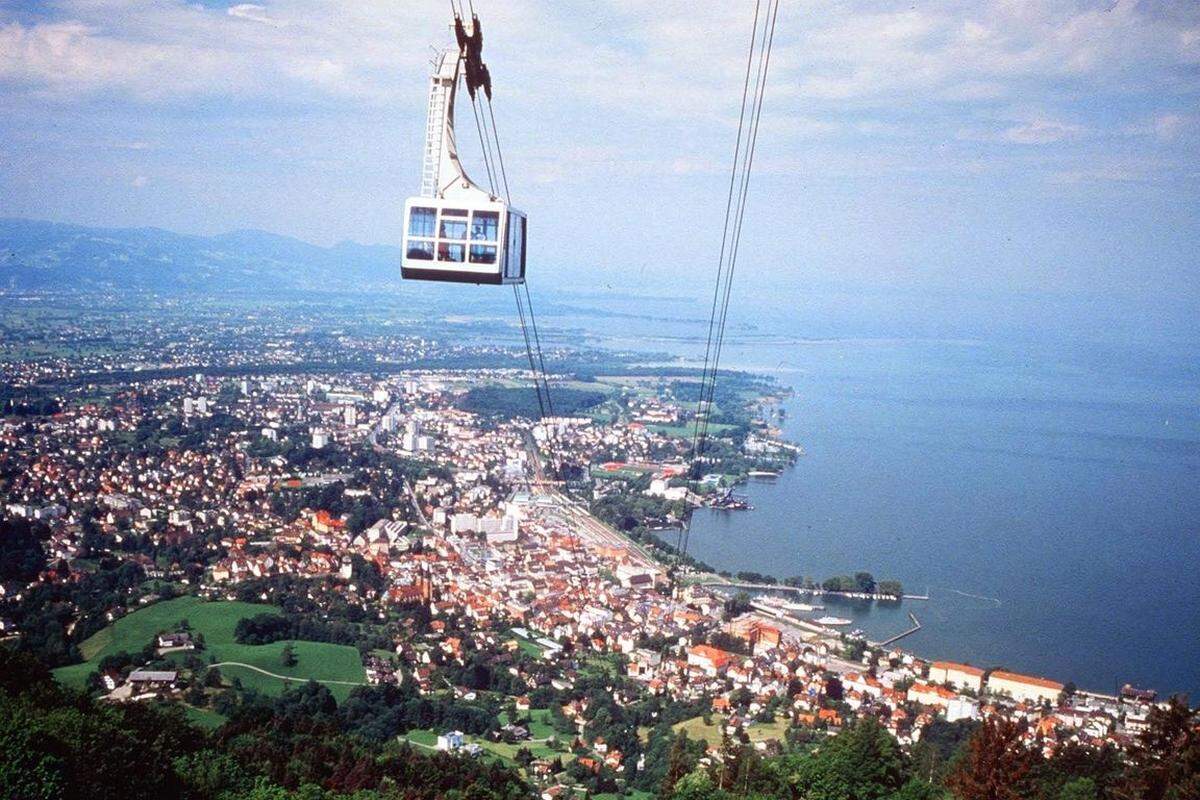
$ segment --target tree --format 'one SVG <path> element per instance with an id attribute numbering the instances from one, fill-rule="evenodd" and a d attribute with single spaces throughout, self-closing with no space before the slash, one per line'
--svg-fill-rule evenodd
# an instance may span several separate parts
<path id="1" fill-rule="evenodd" d="M 801 756 L 795 763 L 789 779 L 798 794 L 808 800 L 880 800 L 899 790 L 907 781 L 907 765 L 897 742 L 876 720 L 867 718 L 850 725 L 814 754 Z"/>
<path id="2" fill-rule="evenodd" d="M 1032 773 L 1038 762 L 1038 756 L 1021 743 L 1022 729 L 1015 721 L 989 718 L 969 740 L 967 751 L 947 780 L 947 785 L 958 800 L 1024 800 L 1032 795 L 1035 787 Z"/>
<path id="3" fill-rule="evenodd" d="M 283 646 L 281 653 L 281 662 L 283 666 L 288 668 L 295 667 L 298 662 L 298 658 L 295 653 L 293 643 L 289 642 Z"/>
<path id="4" fill-rule="evenodd" d="M 670 796 L 671 800 L 723 800 L 730 797 L 728 793 L 716 787 L 708 773 L 700 768 L 682 777 L 677 783 Z"/>
<path id="5" fill-rule="evenodd" d="M 874 576 L 869 572 L 862 571 L 854 573 L 854 581 L 857 591 L 865 593 L 872 593 L 875 591 L 876 583 Z"/>
<path id="6" fill-rule="evenodd" d="M 688 739 L 686 730 L 682 730 L 676 735 L 669 752 L 667 770 L 660 788 L 659 797 L 668 798 L 672 796 L 676 785 L 691 769 L 692 763 L 688 750 Z"/>
<path id="7" fill-rule="evenodd" d="M 1045 763 L 1044 774 L 1040 779 L 1046 797 L 1058 797 L 1068 784 L 1079 779 L 1087 779 L 1093 784 L 1095 798 L 1111 798 L 1116 787 L 1120 786 L 1125 779 L 1125 763 L 1121 754 L 1111 744 L 1097 749 L 1087 745 L 1069 742 L 1055 750 L 1051 758 Z"/>
<path id="8" fill-rule="evenodd" d="M 4 787 L 5 797 L 24 798 L 31 800 L 53 800 L 62 796 L 65 780 L 64 767 L 59 758 L 38 746 L 36 734 L 31 730 L 34 724 L 28 710 L 15 705 L 0 696 L 0 786 Z"/>
<path id="9" fill-rule="evenodd" d="M 1200 796 L 1200 724 L 1195 711 L 1179 698 L 1174 696 L 1166 709 L 1154 708 L 1149 714 L 1148 727 L 1139 737 L 1137 744 L 1129 753 L 1128 778 L 1116 794 L 1123 800 L 1191 800 Z"/>
<path id="10" fill-rule="evenodd" d="M 1094 780 L 1085 777 L 1072 780 L 1064 785 L 1057 794 L 1055 800 L 1097 800 L 1101 796 Z"/>

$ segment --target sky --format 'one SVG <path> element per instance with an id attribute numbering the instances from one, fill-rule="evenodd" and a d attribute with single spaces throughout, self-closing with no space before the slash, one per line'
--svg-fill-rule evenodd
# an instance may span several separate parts
<path id="1" fill-rule="evenodd" d="M 1130 298 L 1151 309 L 1162 300 L 1200 307 L 1200 4 L 1192 0 L 1069 2 L 1062 0 L 783 1 L 779 19 L 739 270 L 740 284 L 766 298 L 805 291 Z M 262 0 L 252 3 L 164 0 L 0 0 L 0 214 L 108 226 L 154 226 L 198 234 L 254 227 L 327 245 L 342 240 L 399 244 L 401 204 L 418 186 L 430 55 L 450 40 L 446 0 Z M 496 83 L 495 107 L 514 203 L 530 214 L 530 278 L 554 287 L 691 290 L 710 283 L 716 259 L 753 2 L 655 0 L 476 0 L 485 30 L 484 54 Z M 464 147 L 468 171 L 483 175 L 476 152 Z"/>

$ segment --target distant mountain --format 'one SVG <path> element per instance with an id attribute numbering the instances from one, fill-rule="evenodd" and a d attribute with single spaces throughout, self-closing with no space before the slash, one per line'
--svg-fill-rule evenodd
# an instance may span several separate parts
<path id="1" fill-rule="evenodd" d="M 163 293 L 286 290 L 373 290 L 397 287 L 399 280 L 400 248 L 343 242 L 331 247 L 321 247 L 287 237 L 249 229 L 210 237 L 185 235 L 154 228 L 108 229 L 21 219 L 0 219 L 0 290 L 114 289 Z"/>

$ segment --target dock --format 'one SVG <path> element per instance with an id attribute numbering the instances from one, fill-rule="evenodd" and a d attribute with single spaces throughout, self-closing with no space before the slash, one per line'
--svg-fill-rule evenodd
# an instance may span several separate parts
<path id="1" fill-rule="evenodd" d="M 759 591 L 770 591 L 789 592 L 794 594 L 803 595 L 838 597 L 850 599 L 896 602 L 901 599 L 893 595 L 884 594 L 827 590 L 820 588 L 808 588 L 796 587 L 783 584 L 762 584 L 731 581 L 710 581 L 699 584 L 706 588 L 720 588 Z M 928 600 L 928 596 L 912 595 L 902 595 L 903 599 Z"/>
<path id="2" fill-rule="evenodd" d="M 920 630 L 923 626 L 911 611 L 908 615 L 913 624 L 911 628 L 905 630 L 900 633 L 878 643 L 878 647 L 886 647 Z"/>

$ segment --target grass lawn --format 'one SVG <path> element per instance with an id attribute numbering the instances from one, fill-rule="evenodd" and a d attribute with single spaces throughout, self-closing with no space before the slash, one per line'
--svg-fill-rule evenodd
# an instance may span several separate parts
<path id="1" fill-rule="evenodd" d="M 531 709 L 529 713 L 530 719 L 529 731 L 533 739 L 545 739 L 552 736 L 561 736 L 555 730 L 550 722 L 550 709 Z"/>
<path id="2" fill-rule="evenodd" d="M 279 613 L 279 609 L 268 605 L 238 602 L 207 602 L 198 597 L 187 595 L 170 600 L 159 602 L 137 610 L 98 632 L 81 644 L 80 649 L 85 660 L 90 661 L 125 650 L 131 652 L 140 651 L 158 631 L 172 629 L 184 619 L 188 620 L 194 632 L 202 633 L 209 646 L 235 643 L 234 632 L 237 622 L 241 619 L 263 613 Z"/>
<path id="3" fill-rule="evenodd" d="M 173 629 L 186 618 L 194 632 L 203 634 L 207 648 L 198 655 L 207 662 L 211 656 L 218 662 L 238 662 L 303 682 L 309 679 L 365 684 L 365 675 L 358 652 L 354 647 L 312 642 L 293 642 L 298 662 L 294 667 L 283 667 L 281 656 L 285 641 L 258 646 L 238 644 L 233 637 L 239 619 L 263 613 L 279 613 L 279 608 L 267 605 L 229 601 L 209 602 L 190 595 L 146 606 L 120 619 L 83 642 L 80 647 L 86 662 L 55 669 L 54 676 L 68 686 L 82 687 L 97 660 L 121 651 L 138 652 L 160 631 Z M 226 678 L 238 677 L 244 685 L 271 695 L 279 695 L 290 681 L 262 674 L 248 668 L 229 665 L 220 668 Z M 327 684 L 338 701 L 345 699 L 354 686 Z M 168 656 L 176 661 L 195 653 L 184 651 Z"/>
<path id="4" fill-rule="evenodd" d="M 222 715 L 212 710 L 186 705 L 185 709 L 187 717 L 191 722 L 205 729 L 210 730 L 217 728 L 225 722 L 226 718 Z"/>
<path id="5" fill-rule="evenodd" d="M 701 715 L 676 724 L 672 727 L 674 731 L 686 730 L 689 738 L 693 740 L 705 739 L 709 745 L 718 745 L 721 741 L 721 735 L 720 726 L 722 719 L 719 715 L 711 715 L 712 725 L 705 725 Z"/>
<path id="6" fill-rule="evenodd" d="M 259 646 L 233 644 L 208 648 L 219 662 L 239 662 L 273 674 L 266 675 L 248 667 L 226 664 L 220 667 L 221 673 L 227 680 L 237 677 L 244 686 L 256 689 L 268 695 L 277 695 L 310 679 L 324 682 L 339 702 L 344 701 L 355 686 L 367 683 L 358 650 L 354 647 L 324 643 L 301 641 L 291 641 L 297 661 L 295 666 L 285 667 L 282 662 L 282 651 L 287 642 L 281 641 Z"/>
<path id="7" fill-rule="evenodd" d="M 508 766 L 516 767 L 515 755 L 523 747 L 527 747 L 535 758 L 547 758 L 562 757 L 564 762 L 574 759 L 570 753 L 554 750 L 539 742 L 528 742 L 512 744 L 492 741 L 483 736 L 467 735 L 463 738 L 466 744 L 477 744 L 483 749 L 484 753 L 503 762 Z M 397 737 L 401 741 L 406 740 L 419 749 L 435 749 L 439 732 L 431 729 L 416 729 Z M 544 725 L 549 731 L 548 735 L 553 735 L 553 730 L 549 726 L 544 715 L 539 722 L 535 722 L 532 728 L 537 729 L 538 725 Z M 546 715 L 549 711 L 531 712 Z"/>
<path id="8" fill-rule="evenodd" d="M 530 639 L 524 638 L 512 632 L 511 637 L 517 643 L 519 648 L 528 655 L 535 658 L 542 658 L 544 654 L 543 648 Z"/>
<path id="9" fill-rule="evenodd" d="M 698 716 L 672 726 L 675 731 L 685 729 L 692 740 L 703 739 L 707 741 L 709 745 L 719 745 L 721 741 L 721 727 L 724 723 L 725 718 L 719 715 L 712 715 L 712 725 L 704 725 L 703 716 Z M 777 718 L 773 723 L 753 723 L 746 730 L 751 742 L 756 742 L 771 739 L 777 739 L 782 740 L 788 725 L 787 719 Z"/>
<path id="10" fill-rule="evenodd" d="M 654 424 L 647 424 L 646 428 L 651 431 L 675 438 L 690 439 L 694 433 L 692 424 L 680 425 Z M 729 424 L 716 422 L 708 424 L 708 432 L 712 435 L 718 435 L 735 427 Z"/>
<path id="11" fill-rule="evenodd" d="M 564 758 L 564 763 L 572 758 L 569 753 L 553 750 L 542 743 L 521 743 L 513 744 L 490 741 L 483 737 L 467 737 L 468 741 L 476 742 L 486 751 L 496 756 L 511 766 L 516 765 L 515 756 L 518 750 L 523 747 L 527 747 L 535 758 L 545 758 L 552 759 L 557 756 Z"/>
<path id="12" fill-rule="evenodd" d="M 433 730 L 425 729 L 414 729 L 405 734 L 401 734 L 398 738 L 403 741 L 406 740 L 419 748 L 436 748 L 437 739 L 439 734 Z"/>
<path id="13" fill-rule="evenodd" d="M 584 659 L 581 671 L 586 674 L 593 675 L 606 675 L 615 677 L 622 674 L 622 670 L 617 659 L 613 655 L 603 656 L 589 656 Z"/>

